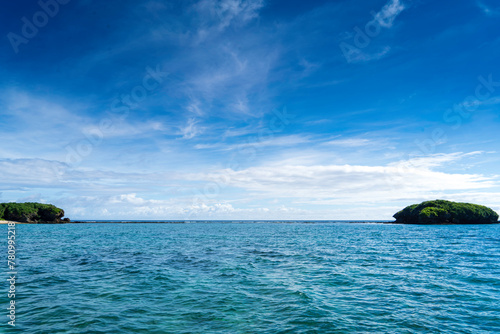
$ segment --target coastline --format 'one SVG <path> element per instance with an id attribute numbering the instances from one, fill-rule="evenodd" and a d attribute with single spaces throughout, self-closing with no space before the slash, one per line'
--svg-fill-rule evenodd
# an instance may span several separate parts
<path id="1" fill-rule="evenodd" d="M 394 222 L 380 221 L 356 221 L 334 220 L 319 220 L 315 221 L 309 220 L 190 220 L 180 221 L 142 220 L 110 220 L 106 221 L 102 220 L 90 220 L 88 221 L 71 221 L 70 225 L 71 224 L 108 224 L 112 223 L 125 224 L 178 224 L 201 223 L 244 223 L 264 223 L 287 224 L 293 224 L 297 223 L 304 224 L 331 223 L 342 223 L 365 224 L 390 224 Z"/>
<path id="2" fill-rule="evenodd" d="M 11 223 L 20 224 L 31 224 L 29 223 L 22 222 L 10 221 L 4 220 L 0 220 L 0 224 L 7 224 Z"/>
<path id="3" fill-rule="evenodd" d="M 320 221 L 322 220 L 314 221 L 309 220 L 305 221 L 294 221 L 272 220 L 261 220 L 257 221 L 251 220 L 198 220 L 176 221 L 133 221 L 119 220 L 115 221 L 111 220 L 107 221 L 98 221 L 94 220 L 84 221 L 76 221 L 56 223 L 34 223 L 0 220 L 0 225 L 4 224 L 5 225 L 9 223 L 22 224 L 30 224 L 35 225 L 39 224 L 48 225 L 79 224 L 179 224 L 202 223 L 206 224 L 215 223 L 253 223 L 257 224 L 262 223 L 289 224 L 319 224 L 323 223 L 332 224 L 340 223 L 351 224 L 366 224 L 413 225 L 491 225 L 500 224 L 500 221 L 491 223 L 464 224 L 442 223 L 427 224 L 423 223 L 401 223 L 394 221 L 346 221 L 340 220 Z"/>

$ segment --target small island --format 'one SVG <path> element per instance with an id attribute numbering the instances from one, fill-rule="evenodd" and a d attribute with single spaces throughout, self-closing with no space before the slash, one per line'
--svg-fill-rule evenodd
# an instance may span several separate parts
<path id="1" fill-rule="evenodd" d="M 445 200 L 435 200 L 431 201 L 426 201 L 419 204 L 410 205 L 392 216 L 396 219 L 395 223 L 408 224 L 493 224 L 498 223 L 499 216 L 496 212 L 489 208 L 484 206 L 475 204 L 454 202 Z"/>
<path id="2" fill-rule="evenodd" d="M 12 221 L 24 223 L 37 224 L 56 224 L 69 223 L 71 219 L 65 218 L 63 219 L 65 211 L 51 204 L 45 204 L 28 202 L 26 203 L 0 203 L 0 220 Z"/>

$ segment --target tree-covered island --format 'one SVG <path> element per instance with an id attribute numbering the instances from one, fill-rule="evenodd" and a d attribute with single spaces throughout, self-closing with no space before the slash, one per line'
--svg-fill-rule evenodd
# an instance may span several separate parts
<path id="1" fill-rule="evenodd" d="M 69 223 L 71 219 L 65 218 L 63 219 L 65 211 L 51 204 L 45 204 L 28 202 L 26 203 L 0 203 L 0 219 L 4 220 L 27 223 L 40 224 L 54 224 Z"/>
<path id="2" fill-rule="evenodd" d="M 396 223 L 411 224 L 491 224 L 498 223 L 499 216 L 496 212 L 489 208 L 481 205 L 466 203 L 462 203 L 443 200 L 433 200 L 411 205 L 396 213 L 393 217 L 396 219 Z"/>

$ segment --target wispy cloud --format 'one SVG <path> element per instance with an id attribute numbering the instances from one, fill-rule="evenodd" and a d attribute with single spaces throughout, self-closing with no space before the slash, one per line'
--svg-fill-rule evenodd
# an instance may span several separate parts
<path id="1" fill-rule="evenodd" d="M 201 20 L 201 26 L 198 31 L 198 35 L 201 40 L 208 38 L 211 34 L 223 31 L 232 24 L 239 25 L 241 26 L 258 17 L 258 12 L 264 5 L 264 0 L 202 0 L 193 5 L 194 10 L 199 13 Z"/>
<path id="2" fill-rule="evenodd" d="M 191 139 L 195 137 L 203 132 L 203 127 L 198 125 L 200 121 L 194 118 L 189 118 L 186 125 L 180 127 L 180 135 L 181 133 L 183 139 Z"/>
<path id="3" fill-rule="evenodd" d="M 380 11 L 374 14 L 374 19 L 379 25 L 383 27 L 388 28 L 392 27 L 394 21 L 399 14 L 406 8 L 404 4 L 398 0 L 390 0 Z"/>
<path id="4" fill-rule="evenodd" d="M 349 139 L 339 139 L 328 141 L 323 144 L 328 145 L 346 147 L 357 147 L 369 145 L 373 142 L 367 139 L 357 138 L 351 138 Z"/>
<path id="5" fill-rule="evenodd" d="M 358 26 L 354 27 L 354 32 L 345 32 L 340 34 L 339 37 L 342 41 L 338 44 L 345 58 L 350 63 L 362 63 L 380 59 L 386 56 L 391 50 L 391 46 L 378 46 L 375 52 L 366 50 L 371 44 L 378 44 L 373 41 L 380 37 L 381 28 L 388 29 L 392 27 L 394 22 L 397 17 L 406 7 L 398 0 L 391 0 L 378 12 L 371 11 L 373 19 L 366 24 L 363 29 Z"/>
<path id="6" fill-rule="evenodd" d="M 462 102 L 456 105 L 455 109 L 458 109 L 473 110 L 478 107 L 483 106 L 492 106 L 500 104 L 500 96 L 499 98 L 498 96 L 483 100 L 477 99 L 470 101 L 471 100 L 463 102 Z"/>
<path id="7" fill-rule="evenodd" d="M 262 140 L 258 140 L 256 137 L 253 141 L 246 141 L 241 143 L 233 144 L 222 143 L 206 144 L 197 144 L 194 148 L 201 149 L 218 149 L 227 151 L 234 150 L 240 150 L 251 147 L 256 149 L 268 147 L 281 147 L 294 146 L 311 142 L 310 138 L 306 136 L 296 135 L 289 135 L 285 136 L 277 136 L 273 138 L 266 138 Z"/>
<path id="8" fill-rule="evenodd" d="M 365 52 L 359 49 L 358 49 L 350 54 L 349 61 L 352 63 L 359 63 L 372 61 L 381 59 L 387 55 L 391 51 L 391 47 L 390 46 L 386 46 L 377 52 L 371 53 L 369 53 Z"/>
<path id="9" fill-rule="evenodd" d="M 447 154 L 436 154 L 425 156 L 420 157 L 416 157 L 406 160 L 396 162 L 389 165 L 399 167 L 422 168 L 429 169 L 435 167 L 443 166 L 443 165 L 461 160 L 468 157 L 476 156 L 484 154 L 484 152 L 478 151 L 466 153 L 459 152 Z"/>

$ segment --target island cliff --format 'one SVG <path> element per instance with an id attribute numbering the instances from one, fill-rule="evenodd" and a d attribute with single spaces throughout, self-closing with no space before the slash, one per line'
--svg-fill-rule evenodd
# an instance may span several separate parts
<path id="1" fill-rule="evenodd" d="M 55 224 L 68 223 L 71 221 L 67 218 L 63 218 L 65 211 L 53 205 L 49 204 L 33 203 L 29 202 L 27 203 L 0 203 L 0 219 L 18 222 L 38 224 Z"/>
<path id="2" fill-rule="evenodd" d="M 396 223 L 411 224 L 489 224 L 498 223 L 499 216 L 496 212 L 489 208 L 481 205 L 454 202 L 443 200 L 434 200 L 408 206 L 392 216 L 396 219 Z"/>

